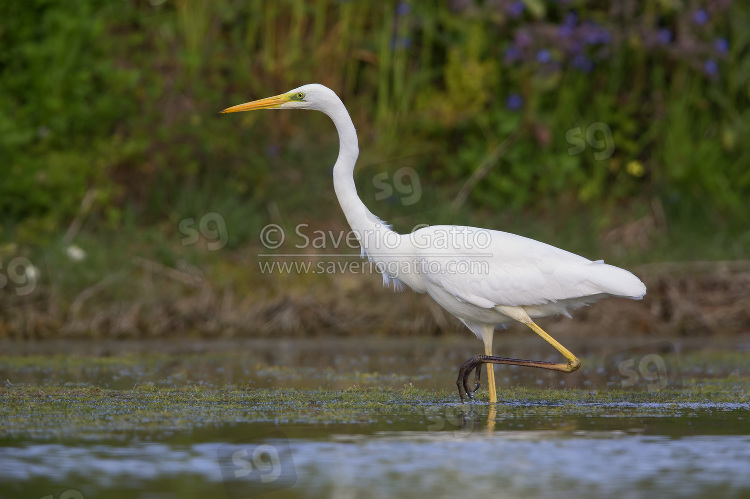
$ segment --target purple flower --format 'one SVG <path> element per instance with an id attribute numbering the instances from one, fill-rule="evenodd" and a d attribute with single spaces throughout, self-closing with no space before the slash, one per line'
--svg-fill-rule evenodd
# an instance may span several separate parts
<path id="1" fill-rule="evenodd" d="M 517 47 L 512 44 L 505 49 L 504 54 L 504 58 L 506 62 L 514 62 L 520 60 L 521 54 Z"/>
<path id="2" fill-rule="evenodd" d="M 574 32 L 574 31 L 573 27 L 566 25 L 561 25 L 558 29 L 558 35 L 562 38 L 568 38 L 572 36 Z"/>
<path id="3" fill-rule="evenodd" d="M 703 68 L 704 72 L 708 75 L 711 76 L 715 76 L 718 72 L 718 65 L 716 61 L 712 59 L 707 59 L 704 63 Z"/>
<path id="4" fill-rule="evenodd" d="M 572 41 L 569 46 L 569 51 L 574 54 L 578 54 L 582 52 L 583 48 L 583 45 L 578 41 Z"/>
<path id="5" fill-rule="evenodd" d="M 716 51 L 720 54 L 726 54 L 729 50 L 730 45 L 729 44 L 728 40 L 725 38 L 720 38 L 716 40 L 715 45 Z"/>
<path id="6" fill-rule="evenodd" d="M 576 26 L 578 22 L 578 16 L 575 12 L 571 12 L 566 15 L 563 25 L 572 28 Z"/>
<path id="7" fill-rule="evenodd" d="M 668 29 L 664 28 L 658 31 L 657 37 L 659 45 L 666 45 L 671 43 L 673 36 L 672 32 Z"/>
<path id="8" fill-rule="evenodd" d="M 517 111 L 521 109 L 523 105 L 523 98 L 518 93 L 513 93 L 508 96 L 506 100 L 506 108 L 512 111 Z"/>
<path id="9" fill-rule="evenodd" d="M 400 16 L 404 16 L 409 14 L 411 10 L 411 7 L 409 3 L 404 1 L 400 1 L 402 2 L 399 2 L 396 8 L 396 15 L 400 17 Z"/>
<path id="10" fill-rule="evenodd" d="M 698 9 L 693 12 L 693 21 L 698 25 L 703 25 L 707 23 L 709 19 L 709 16 L 705 9 Z"/>
<path id="11" fill-rule="evenodd" d="M 594 68 L 594 63 L 590 59 L 583 55 L 579 54 L 572 59 L 572 63 L 573 67 L 584 73 L 590 73 Z"/>
<path id="12" fill-rule="evenodd" d="M 524 3 L 520 1 L 516 1 L 509 5 L 508 13 L 512 18 L 516 19 L 520 17 L 523 13 L 525 9 Z"/>
<path id="13" fill-rule="evenodd" d="M 582 38 L 585 44 L 589 45 L 600 44 L 607 44 L 611 42 L 611 35 L 607 30 L 594 23 L 586 23 L 582 32 Z"/>
<path id="14" fill-rule="evenodd" d="M 529 33 L 525 30 L 518 30 L 515 35 L 514 40 L 516 47 L 523 48 L 530 45 L 533 41 L 533 39 Z"/>
<path id="15" fill-rule="evenodd" d="M 536 57 L 537 62 L 544 63 L 542 64 L 547 63 L 551 61 L 551 53 L 548 51 L 550 50 L 542 49 L 538 51 L 537 50 Z"/>

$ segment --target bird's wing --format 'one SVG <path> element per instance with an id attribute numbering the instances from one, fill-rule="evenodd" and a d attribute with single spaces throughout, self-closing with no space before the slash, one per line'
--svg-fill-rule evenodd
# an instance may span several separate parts
<path id="1" fill-rule="evenodd" d="M 433 226 L 418 230 L 412 234 L 420 258 L 423 277 L 428 286 L 439 286 L 459 300 L 484 308 L 499 306 L 528 306 L 603 294 L 640 298 L 645 294 L 645 287 L 641 281 L 628 271 L 597 261 L 592 261 L 580 256 L 534 240 L 508 233 L 470 227 Z"/>

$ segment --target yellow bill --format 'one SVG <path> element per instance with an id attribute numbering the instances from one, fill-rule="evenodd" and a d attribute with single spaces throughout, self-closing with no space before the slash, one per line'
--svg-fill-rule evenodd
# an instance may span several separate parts
<path id="1" fill-rule="evenodd" d="M 290 100 L 287 94 L 282 94 L 275 96 L 266 98 L 234 106 L 221 111 L 221 113 L 228 113 L 241 112 L 262 109 L 266 109 L 279 108 L 283 104 Z"/>

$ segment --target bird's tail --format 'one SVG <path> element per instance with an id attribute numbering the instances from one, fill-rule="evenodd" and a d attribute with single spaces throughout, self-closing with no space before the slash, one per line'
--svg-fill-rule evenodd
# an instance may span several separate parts
<path id="1" fill-rule="evenodd" d="M 640 279 L 630 272 L 621 268 L 606 264 L 602 260 L 590 263 L 590 265 L 595 266 L 595 271 L 590 274 L 588 280 L 604 293 L 638 300 L 643 298 L 646 293 L 646 287 Z"/>

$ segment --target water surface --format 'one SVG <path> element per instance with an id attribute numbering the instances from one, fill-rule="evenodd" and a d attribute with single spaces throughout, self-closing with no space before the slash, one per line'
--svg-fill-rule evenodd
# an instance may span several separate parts
<path id="1" fill-rule="evenodd" d="M 644 343 L 591 350 L 579 375 L 564 376 L 526 369 L 496 369 L 501 401 L 496 408 L 484 403 L 460 404 L 451 390 L 463 343 L 412 340 L 354 344 L 335 340 L 324 342 L 229 344 L 172 347 L 171 351 L 133 344 L 130 351 L 103 351 L 86 344 L 75 356 L 62 358 L 44 347 L 0 358 L 6 424 L 0 423 L 0 497 L 68 498 L 109 497 L 169 498 L 216 497 L 413 497 L 419 493 L 440 497 L 557 497 L 574 494 L 595 497 L 750 497 L 750 417 L 746 350 L 708 348 L 671 342 Z M 222 394 L 241 401 L 256 390 L 293 389 L 296 403 L 246 407 L 246 419 L 227 409 L 227 418 L 193 416 L 175 420 L 195 408 L 157 400 L 159 391 L 197 385 L 193 393 Z M 78 388 L 95 386 L 105 390 L 111 400 L 130 397 L 134 406 L 83 406 Z M 367 404 L 366 390 L 385 386 L 407 394 L 396 403 Z M 438 397 L 408 398 L 409 387 L 445 392 Z M 527 355 L 546 355 L 519 341 L 517 348 Z M 582 396 L 573 399 L 555 396 L 571 387 Z M 147 385 L 157 394 L 149 398 L 133 387 Z M 132 412 L 133 424 L 126 424 L 122 407 Z M 331 391 L 343 390 L 340 400 L 331 403 Z M 622 393 L 635 372 L 640 379 Z M 83 425 L 71 415 L 88 417 Z M 653 388 L 663 382 L 668 385 L 663 391 Z M 25 413 L 20 401 L 34 408 Z M 349 401 L 345 393 L 359 394 Z"/>

